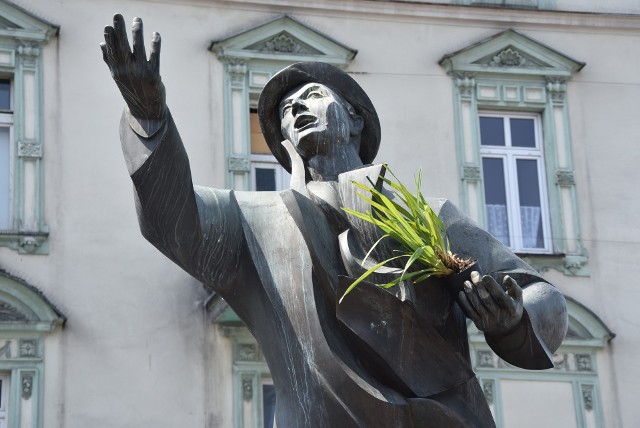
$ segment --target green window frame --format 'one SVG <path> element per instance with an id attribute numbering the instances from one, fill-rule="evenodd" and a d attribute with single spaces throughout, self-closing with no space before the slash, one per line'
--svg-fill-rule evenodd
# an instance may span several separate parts
<path id="1" fill-rule="evenodd" d="M 9 387 L 1 392 L 7 394 L 0 404 L 2 415 L 5 419 L 7 428 L 42 428 L 44 424 L 44 389 L 45 337 L 64 325 L 65 317 L 53 306 L 49 303 L 37 289 L 20 279 L 0 271 L 0 370 Z"/>
<path id="2" fill-rule="evenodd" d="M 10 126 L 8 158 L 9 175 L 3 178 L 7 187 L 0 193 L 4 199 L 4 206 L 9 210 L 0 231 L 0 246 L 5 246 L 26 254 L 48 254 L 48 229 L 44 217 L 44 175 L 43 171 L 44 137 L 42 106 L 42 94 L 43 90 L 42 77 L 43 71 L 42 50 L 49 40 L 57 34 L 58 27 L 31 14 L 18 7 L 5 2 L 0 2 L 0 17 L 2 21 L 0 28 L 0 78 L 11 80 L 11 93 L 12 110 L 1 112 L 4 119 L 11 119 L 10 123 L 4 120 L 2 126 Z"/>
<path id="3" fill-rule="evenodd" d="M 358 52 L 307 26 L 284 14 L 263 24 L 211 44 L 210 49 L 224 65 L 224 124 L 225 154 L 227 161 L 227 187 L 238 190 L 252 190 L 251 172 L 250 111 L 256 108 L 260 92 L 271 76 L 290 64 L 306 61 L 319 61 L 328 63 L 345 69 Z"/>
<path id="4" fill-rule="evenodd" d="M 481 150 L 479 116 L 485 111 L 539 115 L 542 123 L 544 174 L 548 210 L 550 241 L 546 253 L 518 248 L 514 248 L 526 261 L 539 270 L 555 269 L 567 275 L 589 276 L 587 252 L 581 241 L 580 221 L 576 195 L 567 95 L 568 82 L 585 64 L 575 60 L 514 30 L 507 30 L 480 42 L 444 56 L 439 63 L 452 78 L 453 84 L 455 134 L 459 176 L 461 180 L 460 199 L 463 210 L 483 227 L 487 226 Z"/>
<path id="5" fill-rule="evenodd" d="M 572 298 L 566 296 L 569 319 L 569 330 L 566 338 L 554 355 L 554 368 L 542 371 L 527 371 L 512 366 L 500 359 L 488 346 L 482 333 L 469 321 L 468 332 L 472 365 L 482 387 L 498 428 L 513 426 L 515 417 L 520 421 L 535 421 L 533 426 L 545 426 L 543 421 L 534 417 L 540 412 L 539 402 L 540 396 L 528 401 L 527 396 L 516 395 L 506 386 L 519 384 L 529 394 L 537 393 L 549 401 L 558 397 L 552 394 L 560 389 L 565 391 L 565 399 L 547 404 L 555 409 L 546 408 L 544 413 L 557 418 L 551 425 L 560 424 L 564 427 L 589 427 L 599 428 L 604 426 L 598 369 L 599 361 L 603 360 L 609 343 L 616 335 L 590 310 Z M 518 416 L 510 404 L 514 403 L 518 406 Z"/>

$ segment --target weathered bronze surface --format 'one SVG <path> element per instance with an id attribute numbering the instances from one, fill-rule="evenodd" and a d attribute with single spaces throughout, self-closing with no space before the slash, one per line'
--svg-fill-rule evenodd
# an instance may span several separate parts
<path id="1" fill-rule="evenodd" d="M 187 155 L 168 108 L 159 71 L 160 36 L 154 32 L 148 61 L 142 37 L 142 21 L 136 18 L 133 24 L 133 50 L 129 47 L 123 18 L 116 14 L 113 25 L 105 28 L 104 58 L 127 105 L 121 121 L 121 140 L 125 159 L 135 187 L 135 198 L 142 234 L 165 255 L 227 301 L 257 338 L 270 368 L 277 393 L 276 419 L 278 427 L 432 427 L 462 427 L 495 426 L 470 364 L 466 324 L 468 317 L 483 331 L 491 348 L 509 363 L 529 369 L 552 368 L 551 354 L 559 345 L 568 327 L 565 303 L 561 294 L 514 254 L 474 224 L 446 199 L 429 200 L 446 226 L 454 253 L 478 260 L 486 275 L 472 274 L 459 295 L 451 294 L 441 278 L 417 285 L 406 281 L 388 291 L 366 283 L 356 288 L 341 304 L 336 303 L 350 282 L 362 272 L 361 258 L 380 234 L 373 226 L 345 214 L 340 207 L 366 210 L 366 203 L 356 196 L 352 182 L 376 181 L 383 168 L 364 165 L 372 162 L 380 145 L 380 125 L 372 102 L 351 76 L 327 64 L 299 63 L 282 70 L 266 85 L 259 102 L 260 125 L 275 156 L 292 174 L 291 189 L 279 192 L 238 192 L 193 186 Z M 371 256 L 374 260 L 392 251 L 392 245 L 382 246 Z M 374 273 L 381 278 L 394 274 L 393 269 Z"/>

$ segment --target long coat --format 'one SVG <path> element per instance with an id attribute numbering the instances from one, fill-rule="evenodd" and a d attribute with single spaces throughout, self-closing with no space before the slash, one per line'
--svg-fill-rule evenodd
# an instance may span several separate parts
<path id="1" fill-rule="evenodd" d="M 341 427 L 494 426 L 492 417 L 470 365 L 465 317 L 453 298 L 438 281 L 391 293 L 369 285 L 360 286 L 339 305 L 336 300 L 349 282 L 351 250 L 365 245 L 356 239 L 363 226 L 309 196 L 291 189 L 280 192 L 238 192 L 193 186 L 188 159 L 171 115 L 149 137 L 126 112 L 121 123 L 121 142 L 135 188 L 136 205 L 142 234 L 161 252 L 227 301 L 257 338 L 272 374 L 277 395 L 276 418 L 278 427 Z M 551 368 L 551 351 L 558 347 L 566 329 L 566 312 L 562 295 L 501 244 L 473 224 L 447 200 L 435 200 L 431 202 L 446 226 L 454 252 L 478 259 L 485 272 L 498 278 L 508 273 L 525 289 L 525 315 L 514 337 L 486 337 L 490 345 L 506 361 L 528 368 Z M 377 174 L 379 167 L 344 173 L 336 186 L 342 206 L 362 209 L 349 183 Z"/>

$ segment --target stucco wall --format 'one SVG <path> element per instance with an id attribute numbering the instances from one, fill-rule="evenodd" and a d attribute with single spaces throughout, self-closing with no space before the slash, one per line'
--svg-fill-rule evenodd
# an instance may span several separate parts
<path id="1" fill-rule="evenodd" d="M 456 169 L 451 79 L 437 63 L 445 55 L 511 27 L 587 65 L 569 84 L 568 98 L 582 238 L 589 255 L 590 277 L 568 277 L 552 269 L 546 274 L 562 291 L 590 307 L 618 336 L 598 358 L 606 427 L 631 427 L 640 423 L 640 414 L 635 405 L 635 386 L 640 380 L 640 366 L 634 362 L 640 346 L 636 307 L 640 292 L 634 281 L 640 272 L 635 259 L 640 252 L 640 228 L 634 224 L 640 205 L 637 189 L 640 177 L 637 165 L 640 129 L 637 102 L 640 97 L 640 17 L 541 13 L 513 10 L 493 15 L 485 9 L 378 2 L 297 2 L 298 6 L 268 6 L 268 2 L 230 1 L 141 1 L 21 0 L 16 3 L 61 27 L 59 35 L 44 49 L 45 197 L 46 220 L 51 232 L 49 256 L 29 256 L 0 247 L 0 267 L 40 288 L 68 317 L 65 328 L 46 339 L 45 427 L 198 427 L 231 426 L 230 386 L 231 366 L 230 343 L 206 322 L 202 307 L 207 291 L 143 240 L 138 230 L 131 186 L 121 154 L 117 129 L 123 104 L 97 46 L 114 12 L 122 12 L 128 22 L 134 16 L 144 17 L 147 42 L 154 29 L 163 37 L 161 67 L 169 104 L 191 160 L 194 183 L 223 187 L 226 175 L 223 144 L 222 65 L 207 48 L 211 42 L 285 13 L 359 51 L 349 68 L 376 105 L 382 124 L 383 141 L 378 159 L 389 163 L 407 181 L 422 166 L 427 193 L 458 199 L 460 182 Z M 630 2 L 625 12 L 638 12 Z"/>

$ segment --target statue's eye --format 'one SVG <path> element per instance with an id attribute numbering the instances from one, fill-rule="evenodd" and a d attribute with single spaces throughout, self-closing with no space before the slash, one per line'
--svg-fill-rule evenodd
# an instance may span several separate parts
<path id="1" fill-rule="evenodd" d="M 291 109 L 292 107 L 292 104 L 290 103 L 288 103 L 283 106 L 281 112 L 282 110 L 282 114 L 283 118 Z"/>
<path id="2" fill-rule="evenodd" d="M 321 92 L 316 90 L 317 91 L 312 91 L 307 95 L 307 99 L 316 98 L 323 98 L 324 96 L 325 95 Z"/>

